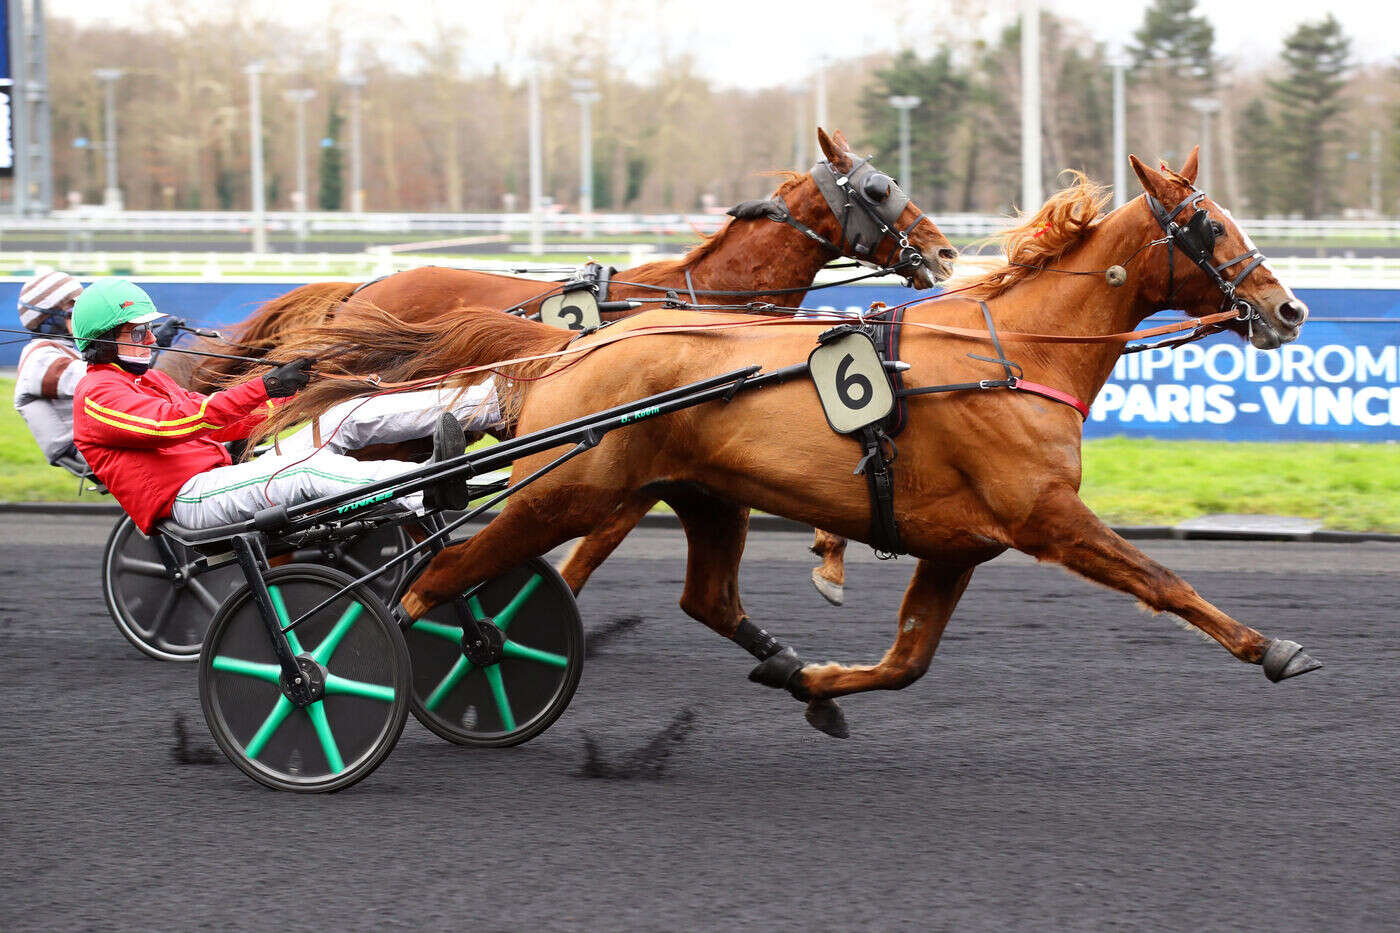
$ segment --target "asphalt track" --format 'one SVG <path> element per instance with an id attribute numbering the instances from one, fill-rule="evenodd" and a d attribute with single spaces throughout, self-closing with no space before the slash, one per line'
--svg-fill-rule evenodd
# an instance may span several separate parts
<path id="1" fill-rule="evenodd" d="M 853 737 L 842 743 L 811 730 L 794 700 L 746 682 L 749 659 L 675 608 L 684 566 L 678 533 L 644 528 L 599 573 L 580 601 L 594 651 L 571 709 L 549 732 L 517 750 L 470 751 L 443 744 L 411 720 L 393 757 L 365 782 L 340 795 L 309 797 L 263 791 L 216 755 L 199 711 L 192 666 L 154 663 L 127 646 L 106 618 L 96 570 L 107 518 L 0 515 L 0 924 L 4 929 L 393 927 L 505 929 L 828 929 L 1379 928 L 1400 913 L 1400 725 L 1399 552 L 1395 545 L 1144 541 L 1146 551 L 1184 574 L 1208 599 L 1269 634 L 1299 640 L 1326 668 L 1278 685 L 1166 619 L 1143 615 L 1129 599 L 1012 555 L 978 570 L 926 678 L 904 691 L 846 699 Z M 767 532 L 752 536 L 742 578 L 749 614 L 812 659 L 875 661 L 886 648 L 911 561 L 876 563 L 854 546 L 847 608 L 827 608 L 810 588 L 804 538 Z"/>

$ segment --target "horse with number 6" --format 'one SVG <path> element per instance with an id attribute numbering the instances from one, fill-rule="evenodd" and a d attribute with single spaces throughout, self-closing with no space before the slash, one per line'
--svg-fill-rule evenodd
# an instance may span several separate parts
<path id="1" fill-rule="evenodd" d="M 400 601 L 408 618 L 421 618 L 474 585 L 595 528 L 639 491 L 666 495 L 683 523 L 690 550 L 681 604 L 684 611 L 759 658 L 749 677 L 805 702 L 808 722 L 832 736 L 849 734 L 837 697 L 868 690 L 903 688 L 923 675 L 975 567 L 1012 547 L 1132 596 L 1153 611 L 1171 611 L 1276 682 L 1321 667 L 1294 642 L 1266 637 L 1212 605 L 1185 581 L 1114 533 L 1080 500 L 1082 424 L 1088 405 L 1112 371 L 1135 327 L 1160 308 L 1183 309 L 1198 328 L 1228 328 L 1265 350 L 1296 339 L 1308 310 L 1274 275 L 1228 213 L 1195 187 L 1195 152 L 1179 173 L 1131 162 L 1147 193 L 1105 216 L 1106 191 L 1083 180 L 1052 195 L 1037 214 L 1005 236 L 1009 261 L 958 295 L 909 307 L 901 326 L 908 419 L 893 466 L 893 504 L 904 549 L 918 560 L 897 619 L 894 645 L 873 665 L 810 664 L 750 621 L 739 600 L 738 574 L 750 506 L 869 542 L 877 538 L 866 482 L 851 471 L 860 449 L 830 428 L 811 381 L 796 379 L 630 425 L 516 493 L 480 534 L 439 554 Z M 396 380 L 439 374 L 482 360 L 472 355 L 483 333 L 513 330 L 510 342 L 538 359 L 506 366 L 522 432 L 534 431 L 737 367 L 757 364 L 767 372 L 807 360 L 821 325 L 714 312 L 648 312 L 580 340 L 525 320 L 479 313 L 452 323 L 401 327 L 389 317 L 334 325 L 306 335 L 296 352 L 355 345 L 340 361 Z M 327 404 L 365 392 L 353 382 L 324 379 L 278 413 L 276 422 L 305 417 Z M 515 463 L 514 478 L 529 476 L 555 456 L 547 452 Z M 1016 369 L 1020 379 L 1000 380 L 1002 361 Z M 963 388 L 919 394 L 947 384 Z"/>
<path id="2" fill-rule="evenodd" d="M 843 134 L 816 129 L 824 159 L 805 174 L 790 173 L 770 199 L 742 202 L 729 212 L 735 218 L 681 259 L 651 263 L 614 274 L 606 292 L 611 301 L 642 300 L 652 309 L 667 292 L 697 304 L 726 305 L 760 299 L 778 309 L 800 307 L 819 270 L 839 254 L 897 274 L 912 288 L 928 288 L 950 276 L 957 252 L 935 224 L 889 177 L 855 155 Z M 367 308 L 383 308 L 409 323 L 444 321 L 486 307 L 536 313 L 545 297 L 559 292 L 559 283 L 469 270 L 424 266 L 365 283 L 340 282 L 307 284 L 266 304 L 222 341 L 205 340 L 201 347 L 218 352 L 271 353 L 308 327 Z M 641 491 L 580 542 L 559 570 L 575 593 L 659 499 Z M 158 364 L 183 385 L 205 391 L 222 386 L 247 368 L 236 361 L 168 355 Z M 823 560 L 811 578 L 825 599 L 839 605 L 842 599 L 844 539 L 817 530 L 812 549 Z M 411 455 L 382 445 L 356 454 L 367 458 Z M 639 308 L 603 310 L 600 317 L 607 322 L 637 314 Z M 492 345 L 508 356 L 518 355 L 496 340 Z"/>

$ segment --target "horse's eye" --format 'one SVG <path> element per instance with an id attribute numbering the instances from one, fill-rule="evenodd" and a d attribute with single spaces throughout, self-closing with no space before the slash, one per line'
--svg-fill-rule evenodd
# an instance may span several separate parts
<path id="1" fill-rule="evenodd" d="M 1213 236 L 1217 238 L 1222 237 L 1226 234 L 1223 226 L 1219 221 L 1212 220 L 1210 223 L 1210 228 Z"/>

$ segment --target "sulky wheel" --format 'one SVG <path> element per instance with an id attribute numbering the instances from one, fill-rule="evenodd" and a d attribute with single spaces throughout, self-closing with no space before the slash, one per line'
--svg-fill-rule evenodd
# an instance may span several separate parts
<path id="1" fill-rule="evenodd" d="M 574 596 L 557 572 L 542 559 L 534 558 L 479 588 L 472 597 L 439 606 L 404 631 L 413 665 L 412 711 L 418 720 L 440 737 L 461 745 L 495 747 L 522 744 L 547 729 L 568 707 L 579 681 L 583 663 L 584 635 Z M 463 624 L 458 612 L 469 612 L 475 619 L 487 619 L 497 631 L 486 648 L 477 650 L 476 664 L 462 650 Z M 424 560 L 407 575 L 406 581 L 415 580 L 426 564 Z"/>
<path id="2" fill-rule="evenodd" d="M 344 571 L 354 578 L 362 577 L 373 569 L 384 567 L 390 561 L 412 545 L 403 526 L 394 524 L 377 527 L 365 534 L 346 541 L 334 541 L 297 550 L 291 559 L 295 562 L 321 563 Z M 404 575 L 404 563 L 372 578 L 368 583 L 371 590 L 383 600 L 388 600 L 398 587 Z"/>
<path id="3" fill-rule="evenodd" d="M 193 661 L 197 659 L 210 620 L 226 597 L 243 584 L 242 575 L 234 562 L 209 569 L 200 569 L 198 555 L 165 537 L 145 537 L 128 517 L 123 515 L 107 538 L 102 563 L 102 586 L 108 609 L 119 631 L 137 648 L 152 658 L 169 661 Z M 178 569 L 173 576 L 157 550 L 162 547 L 168 547 L 167 555 Z"/>
<path id="4" fill-rule="evenodd" d="M 324 687 L 322 697 L 300 708 L 285 696 L 278 681 L 281 674 L 269 636 L 250 589 L 245 586 L 226 602 L 212 622 L 200 660 L 200 694 L 206 720 L 219 747 L 245 773 L 271 788 L 304 792 L 337 791 L 366 777 L 389 755 L 401 732 L 408 714 L 411 671 L 404 639 L 382 602 L 364 587 L 354 588 L 287 634 L 293 652 L 312 668 Z M 273 604 L 285 625 L 352 581 L 345 573 L 316 565 L 292 564 L 265 573 Z"/>

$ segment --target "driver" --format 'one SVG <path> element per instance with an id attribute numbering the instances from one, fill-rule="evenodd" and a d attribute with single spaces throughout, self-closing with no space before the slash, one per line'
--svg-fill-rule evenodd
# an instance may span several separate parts
<path id="1" fill-rule="evenodd" d="M 273 504 L 290 505 L 347 491 L 421 467 L 412 461 L 363 461 L 326 451 L 268 454 L 235 465 L 223 442 L 244 439 L 279 399 L 289 397 L 308 383 L 312 361 L 304 358 L 284 365 L 255 380 L 207 396 L 179 387 L 166 373 L 149 369 L 155 339 L 150 324 L 162 316 L 144 290 L 127 280 L 102 277 L 81 293 L 72 311 L 72 328 L 76 345 L 89 365 L 76 387 L 73 406 L 74 443 L 96 475 L 144 533 L 151 534 L 160 520 L 170 517 L 185 527 L 198 529 L 236 523 Z M 466 446 L 462 426 L 450 412 L 441 412 L 434 433 L 434 461 L 461 454 Z M 461 488 L 435 488 L 401 498 L 412 509 L 445 507 L 460 507 Z"/>
<path id="2" fill-rule="evenodd" d="M 79 459 L 73 443 L 73 398 L 75 389 L 88 367 L 72 344 L 69 318 L 75 302 L 84 289 L 76 278 L 58 270 L 40 269 L 21 288 L 18 300 L 18 313 L 24 327 L 45 339 L 32 339 L 20 355 L 14 397 L 15 408 L 23 417 L 46 460 L 52 464 L 66 458 Z M 157 346 L 168 347 L 178 332 L 179 321 L 171 318 L 155 331 Z"/>

